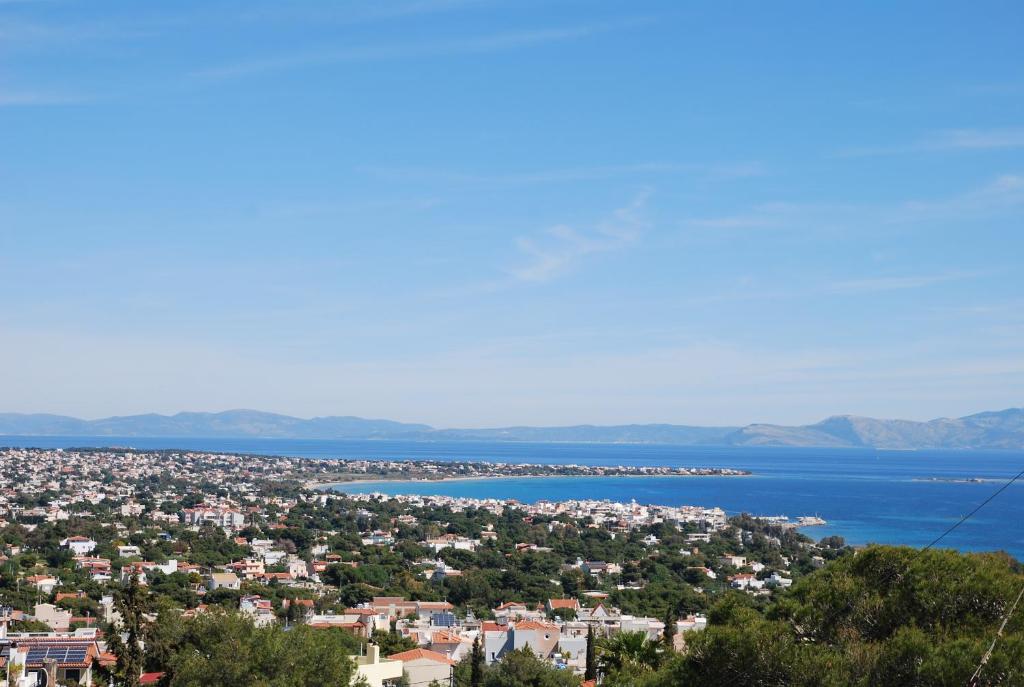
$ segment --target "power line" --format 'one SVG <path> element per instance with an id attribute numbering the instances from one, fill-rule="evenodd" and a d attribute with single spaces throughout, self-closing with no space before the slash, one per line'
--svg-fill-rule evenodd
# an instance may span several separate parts
<path id="1" fill-rule="evenodd" d="M 974 515 L 1005 490 L 1024 475 L 1024 470 L 1022 470 L 994 492 L 971 511 L 950 527 L 920 551 L 919 554 L 930 549 Z"/>
<path id="2" fill-rule="evenodd" d="M 885 584 L 908 570 L 910 565 L 928 551 L 972 517 L 995 498 L 1022 477 L 1024 477 L 1024 469 L 1011 478 L 968 513 L 924 547 L 917 551 L 903 567 L 904 571 L 893 570 L 881 579 L 879 584 Z M 836 619 L 841 614 L 853 609 L 855 601 L 851 600 L 844 607 L 828 615 L 823 622 L 823 626 Z"/>
<path id="3" fill-rule="evenodd" d="M 991 657 L 998 641 L 1002 636 L 1006 626 L 1010 618 L 1024 595 L 1024 587 L 1023 585 L 1014 602 L 1004 617 L 1000 626 L 997 632 L 968 683 L 968 687 L 977 687 L 982 672 L 985 666 Z"/>

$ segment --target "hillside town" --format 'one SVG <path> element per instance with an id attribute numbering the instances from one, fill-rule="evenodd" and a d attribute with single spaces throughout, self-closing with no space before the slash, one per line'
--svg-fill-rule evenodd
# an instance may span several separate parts
<path id="1" fill-rule="evenodd" d="M 4 449 L 0 451 L 0 648 L 8 687 L 36 685 L 46 673 L 53 684 L 125 685 L 123 652 L 132 644 L 128 597 L 146 599 L 137 616 L 155 644 L 161 625 L 229 614 L 256 628 L 340 632 L 349 637 L 353 672 L 371 686 L 453 684 L 460 664 L 476 659 L 486 668 L 526 651 L 549 667 L 581 678 L 594 671 L 595 649 L 624 636 L 679 651 L 708 624 L 707 611 L 714 600 L 729 593 L 764 599 L 843 552 L 842 541 L 814 542 L 797 532 L 795 522 L 729 516 L 719 508 L 618 503 L 579 498 L 528 504 L 492 499 L 340 493 L 309 488 L 324 460 L 169 451 Z M 139 684 L 171 684 L 176 659 L 146 654 L 137 662 Z"/>

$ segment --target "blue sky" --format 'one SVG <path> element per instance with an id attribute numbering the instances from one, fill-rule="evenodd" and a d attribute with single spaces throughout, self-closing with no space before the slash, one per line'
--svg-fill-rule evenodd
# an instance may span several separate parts
<path id="1" fill-rule="evenodd" d="M 713 3 L 496 0 L 399 0 L 375 2 L 0 0 L 0 410 L 83 416 L 251 407 L 299 415 L 358 414 L 453 426 L 643 422 L 695 423 L 809 422 L 837 412 L 924 419 L 1023 404 L 1024 357 L 1024 7 L 1019 3 Z"/>

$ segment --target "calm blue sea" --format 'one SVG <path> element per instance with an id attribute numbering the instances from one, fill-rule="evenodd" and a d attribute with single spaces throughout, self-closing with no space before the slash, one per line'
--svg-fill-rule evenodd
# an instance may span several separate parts
<path id="1" fill-rule="evenodd" d="M 1000 487 L 998 482 L 969 483 L 929 482 L 927 478 L 977 478 L 1005 481 L 1024 468 L 1024 453 L 972 451 L 882 451 L 851 449 L 737 448 L 591 444 L 240 439 L 202 439 L 91 437 L 0 437 L 0 445 L 51 447 L 92 446 L 129 446 L 137 448 L 168 448 L 330 458 L 477 460 L 508 462 L 734 467 L 753 471 L 753 477 L 649 478 L 560 478 L 498 479 L 436 483 L 366 483 L 342 487 L 347 490 L 510 498 L 525 502 L 580 497 L 672 505 L 694 504 L 762 515 L 821 515 L 830 524 L 804 530 L 813 537 L 838 534 L 851 543 L 927 544 Z M 966 550 L 1005 550 L 1024 560 L 1024 483 L 1021 479 L 943 541 L 941 545 Z"/>

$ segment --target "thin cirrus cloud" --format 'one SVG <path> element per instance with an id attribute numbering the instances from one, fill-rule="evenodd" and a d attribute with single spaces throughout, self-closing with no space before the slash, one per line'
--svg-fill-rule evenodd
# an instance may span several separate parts
<path id="1" fill-rule="evenodd" d="M 356 170 L 387 181 L 414 182 L 428 181 L 434 183 L 494 186 L 526 186 L 534 184 L 583 182 L 626 177 L 677 175 L 692 175 L 711 179 L 740 178 L 764 174 L 764 168 L 760 163 L 752 162 L 709 164 L 649 161 L 636 163 L 606 164 L 531 170 L 507 173 L 480 173 L 456 171 L 434 167 L 409 167 L 363 166 Z"/>
<path id="2" fill-rule="evenodd" d="M 279 22 L 285 20 L 328 22 L 345 24 L 378 21 L 482 7 L 488 4 L 487 0 L 412 0 L 405 2 L 394 0 L 388 2 L 368 2 L 352 4 L 343 4 L 316 2 L 310 3 L 282 3 L 278 2 L 262 3 L 249 2 L 243 9 L 240 18 L 250 21 L 272 21 Z"/>
<path id="3" fill-rule="evenodd" d="M 72 104 L 84 101 L 81 96 L 51 92 L 21 91 L 0 91 L 0 107 L 26 107 L 52 105 Z"/>
<path id="4" fill-rule="evenodd" d="M 845 149 L 839 152 L 840 157 L 868 157 L 916 153 L 1013 149 L 1024 147 L 1024 128 L 969 129 L 954 129 L 935 132 L 917 141 L 906 144 L 879 146 L 856 147 Z"/>
<path id="5" fill-rule="evenodd" d="M 591 255 L 619 250 L 636 241 L 649 223 L 641 216 L 650 193 L 644 193 L 637 196 L 631 203 L 614 211 L 611 216 L 590 229 L 584 230 L 565 225 L 557 225 L 548 229 L 539 236 L 522 236 L 517 239 L 517 248 L 529 259 L 525 263 L 508 271 L 516 280 L 524 282 L 546 282 L 567 271 L 581 260 Z"/>
<path id="6" fill-rule="evenodd" d="M 779 201 L 761 204 L 741 212 L 727 215 L 691 218 L 683 220 L 683 226 L 700 229 L 725 230 L 766 229 L 821 230 L 827 228 L 844 228 L 862 231 L 861 227 L 920 223 L 937 221 L 946 222 L 976 220 L 1019 213 L 1024 206 L 1024 174 L 1002 174 L 982 184 L 942 197 L 923 199 L 913 199 L 891 204 L 840 204 L 785 202 Z"/>
<path id="7" fill-rule="evenodd" d="M 943 273 L 930 275 L 888 276 L 834 282 L 828 285 L 826 289 L 829 293 L 840 294 L 862 294 L 924 288 L 942 283 L 969 278 L 976 275 L 964 273 Z"/>
<path id="8" fill-rule="evenodd" d="M 550 43 L 569 41 L 636 25 L 642 21 L 633 19 L 616 23 L 584 25 L 497 33 L 430 42 L 333 47 L 272 57 L 240 61 L 193 71 L 192 76 L 200 81 L 214 81 L 258 75 L 264 73 L 350 62 L 364 62 L 411 58 L 486 53 Z"/>
<path id="9" fill-rule="evenodd" d="M 958 220 L 979 219 L 995 216 L 1016 213 L 1024 206 L 1024 176 L 1017 174 L 1002 174 L 983 185 L 941 199 L 920 201 L 909 201 L 886 211 L 880 218 L 885 221 L 896 222 L 914 222 L 944 220 Z"/>
<path id="10" fill-rule="evenodd" d="M 769 228 L 781 226 L 794 217 L 807 213 L 811 210 L 811 206 L 778 201 L 760 204 L 745 212 L 714 217 L 690 218 L 683 221 L 683 225 L 704 229 L 720 229 L 724 230 Z"/>

